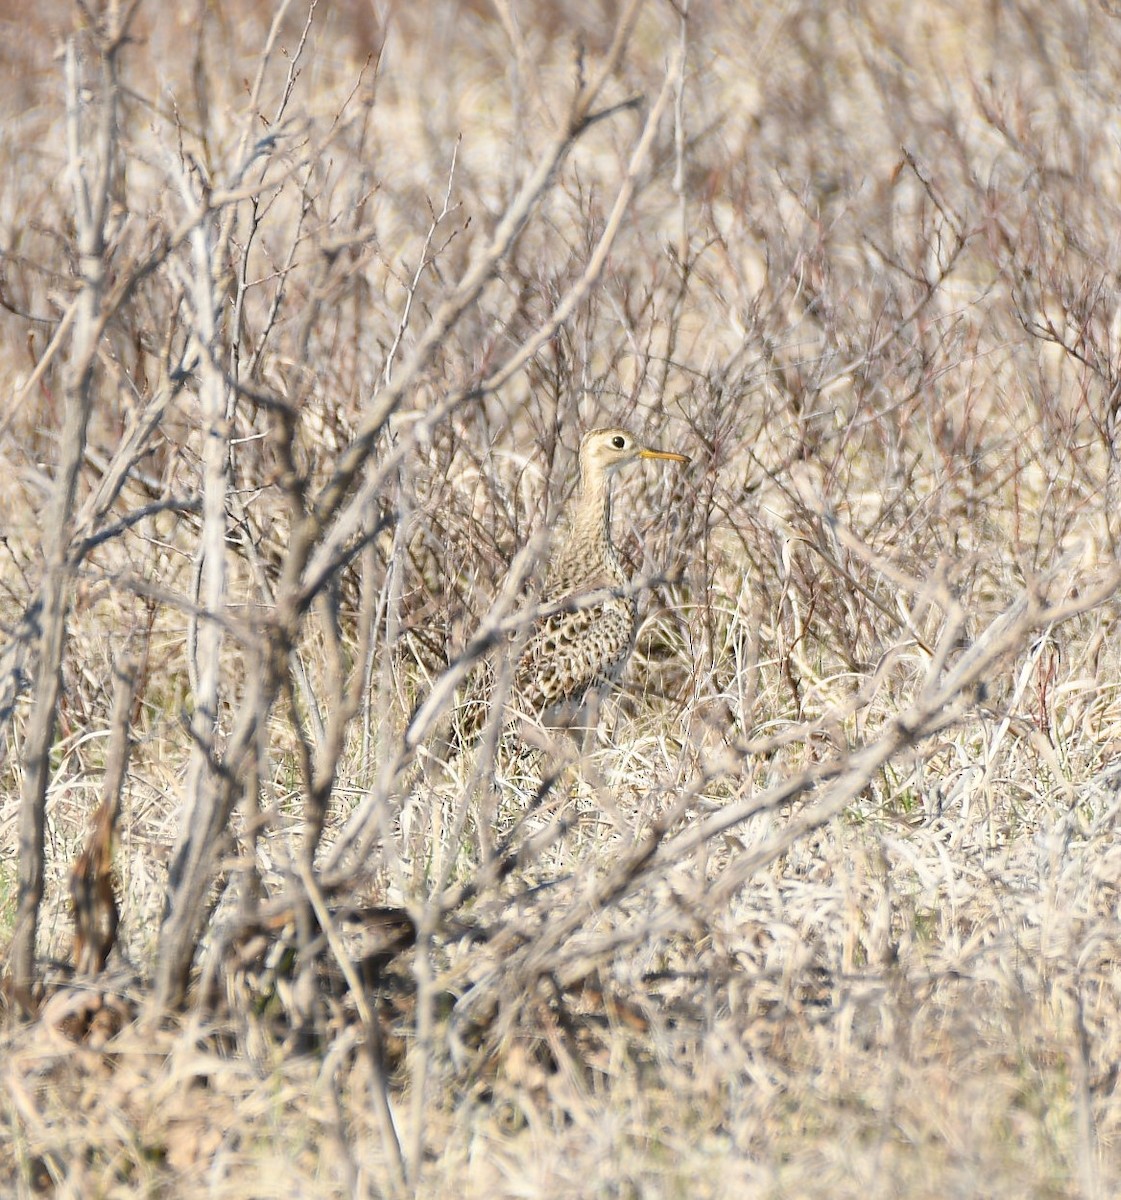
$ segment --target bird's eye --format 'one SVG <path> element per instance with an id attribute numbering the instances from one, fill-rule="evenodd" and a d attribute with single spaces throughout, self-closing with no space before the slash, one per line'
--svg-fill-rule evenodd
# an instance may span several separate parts
<path id="1" fill-rule="evenodd" d="M 617 435 L 612 440 L 612 444 L 614 448 L 621 450 L 626 447 L 626 440 L 623 436 Z"/>

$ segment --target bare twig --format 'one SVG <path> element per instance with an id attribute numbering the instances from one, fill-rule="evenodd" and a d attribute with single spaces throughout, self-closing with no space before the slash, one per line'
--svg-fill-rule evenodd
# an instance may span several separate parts
<path id="1" fill-rule="evenodd" d="M 66 43 L 68 151 L 80 261 L 81 280 L 67 370 L 60 458 L 47 524 L 47 560 L 42 595 L 40 644 L 33 715 L 24 745 L 25 776 L 21 800 L 19 839 L 19 897 L 10 960 L 11 979 L 18 994 L 29 994 L 35 972 L 35 951 L 40 903 L 43 895 L 45 811 L 50 774 L 50 751 L 55 733 L 70 596 L 75 503 L 93 397 L 105 268 L 105 230 L 116 151 L 117 55 L 122 29 L 109 25 L 96 49 L 99 76 L 95 106 L 85 101 L 76 34 Z"/>

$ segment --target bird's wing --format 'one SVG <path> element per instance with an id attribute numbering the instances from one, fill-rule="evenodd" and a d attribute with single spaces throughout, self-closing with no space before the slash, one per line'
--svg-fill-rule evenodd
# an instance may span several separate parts
<path id="1" fill-rule="evenodd" d="M 589 690 L 610 680 L 616 675 L 630 651 L 634 630 L 634 616 L 626 600 L 612 600 L 602 605 L 554 615 L 542 621 L 535 630 L 520 659 L 515 677 L 514 695 L 520 708 L 530 714 L 539 715 L 555 705 L 581 702 Z"/>

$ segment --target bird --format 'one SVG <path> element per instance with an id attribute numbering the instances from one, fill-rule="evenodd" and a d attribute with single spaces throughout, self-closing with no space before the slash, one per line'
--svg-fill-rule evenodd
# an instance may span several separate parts
<path id="1" fill-rule="evenodd" d="M 579 484 L 554 534 L 539 605 L 555 610 L 537 620 L 527 634 L 515 639 L 524 643 L 513 670 L 507 705 L 507 727 L 521 718 L 544 724 L 571 723 L 591 694 L 599 693 L 620 677 L 632 651 L 637 627 L 637 601 L 626 571 L 611 537 L 611 484 L 616 471 L 641 460 L 659 460 L 688 464 L 688 456 L 651 447 L 625 428 L 594 428 L 583 435 L 579 451 Z M 486 722 L 497 677 L 497 655 L 482 660 L 468 682 L 458 724 L 461 743 L 477 739 Z M 605 597 L 583 605 L 580 598 L 602 593 Z"/>

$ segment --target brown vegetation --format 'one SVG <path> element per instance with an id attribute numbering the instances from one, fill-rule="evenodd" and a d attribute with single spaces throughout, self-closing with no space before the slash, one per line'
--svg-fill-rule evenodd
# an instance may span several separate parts
<path id="1" fill-rule="evenodd" d="M 607 3 L 61 3 L 0 8 L 0 373 L 8 400 L 1 415 L 0 924 L 4 934 L 0 1181 L 18 1195 L 1111 1196 L 1121 1191 L 1121 1061 L 1118 476 L 1121 19 L 1109 5 L 1011 4 Z M 476 754 L 449 755 L 445 733 L 456 686 L 484 652 L 533 618 L 513 584 L 540 564 L 539 530 L 566 498 L 583 429 L 618 423 L 692 458 L 687 469 L 621 479 L 615 537 L 632 560 L 645 619 L 625 685 L 603 707 L 598 741 L 579 754 L 561 737 L 528 765 L 487 740 Z"/>

